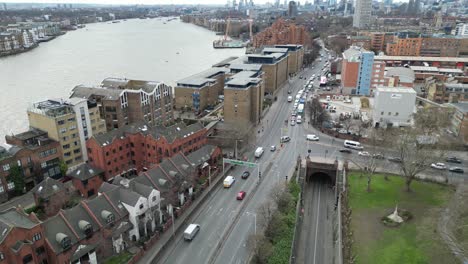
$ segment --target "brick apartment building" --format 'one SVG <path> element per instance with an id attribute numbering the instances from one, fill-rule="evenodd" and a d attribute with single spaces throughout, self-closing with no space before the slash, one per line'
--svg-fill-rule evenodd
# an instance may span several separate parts
<path id="1" fill-rule="evenodd" d="M 371 37 L 367 36 L 352 36 L 348 37 L 348 45 L 351 46 L 357 46 L 363 48 L 367 50 L 371 50 L 372 47 L 371 42 Z"/>
<path id="2" fill-rule="evenodd" d="M 459 103 L 451 103 L 450 106 L 454 108 L 454 112 L 451 119 L 451 126 L 450 128 L 452 132 L 462 140 L 464 144 L 468 144 L 468 102 L 461 102 Z"/>
<path id="3" fill-rule="evenodd" d="M 387 44 L 385 52 L 387 56 L 412 56 L 435 57 L 458 57 L 461 49 L 463 50 L 467 48 L 461 45 L 467 42 L 462 41 L 462 38 L 454 36 L 422 36 L 416 33 L 410 32 L 399 32 L 395 37 L 392 42 Z"/>
<path id="4" fill-rule="evenodd" d="M 261 120 L 261 115 L 263 108 L 264 82 L 263 81 L 263 72 L 259 71 L 242 71 L 230 77 L 224 89 L 224 117 L 225 123 L 247 131 L 253 125 L 257 125 Z"/>
<path id="5" fill-rule="evenodd" d="M 160 163 L 164 157 L 170 157 L 179 152 L 188 153 L 198 149 L 206 143 L 206 130 L 199 122 L 188 126 L 183 123 L 179 123 L 169 127 L 157 126 L 151 126 L 141 123 L 128 125 L 101 135 L 94 136 L 87 141 L 87 148 L 89 155 L 89 164 L 104 171 L 104 180 L 108 181 L 117 175 L 137 173 L 154 164 Z"/>
<path id="6" fill-rule="evenodd" d="M 281 45 L 288 44 L 295 44 L 304 45 L 306 44 L 307 36 L 306 30 L 304 26 L 298 26 L 291 22 L 281 19 L 277 19 L 271 26 L 260 32 L 255 35 L 253 39 L 253 45 L 255 48 L 259 48 L 263 46 Z"/>
<path id="7" fill-rule="evenodd" d="M 25 182 L 26 190 L 29 190 L 45 178 L 50 177 L 58 179 L 62 177 L 59 166 L 60 161 L 62 156 L 60 144 L 48 137 L 46 132 L 36 129 L 31 129 L 27 131 L 16 135 L 6 136 L 6 142 L 12 146 L 8 150 L 0 146 L 0 201 L 4 201 L 8 200 L 9 194 L 14 188 L 14 184 L 8 181 L 8 177 L 11 169 L 16 165 L 20 166 Z"/>
<path id="8" fill-rule="evenodd" d="M 0 226 L 1 230 L 0 237 L 0 263 L 34 263 L 43 264 L 50 263 L 48 260 L 46 248 L 45 234 L 41 223 L 34 214 L 27 215 L 23 213 L 21 208 L 10 208 L 10 209 L 0 212 Z"/>
<path id="9" fill-rule="evenodd" d="M 204 111 L 207 107 L 211 106 L 212 107 L 218 104 L 219 96 L 223 94 L 226 70 L 223 68 L 211 68 L 202 72 L 183 79 L 178 81 L 175 90 L 175 105 L 176 109 L 189 109 L 197 113 Z"/>
<path id="10" fill-rule="evenodd" d="M 84 163 L 77 167 L 74 171 L 70 172 L 67 176 L 71 178 L 73 186 L 78 190 L 82 197 L 87 198 L 91 197 L 98 193 L 99 188 L 103 182 L 104 178 L 104 171 L 97 168 L 92 167 L 89 163 Z"/>
<path id="11" fill-rule="evenodd" d="M 145 122 L 152 125 L 164 125 L 173 122 L 173 102 L 172 87 L 161 82 L 136 80 L 113 78 L 108 78 L 103 81 L 99 87 L 76 86 L 72 91 L 70 98 L 82 98 L 96 102 L 100 112 L 101 118 L 105 120 L 105 124 L 108 131 L 119 128 L 134 122 Z"/>
<path id="12" fill-rule="evenodd" d="M 446 103 L 456 103 L 461 102 L 468 101 L 468 84 L 458 83 L 452 83 L 444 82 L 434 79 L 429 79 L 425 84 L 425 89 L 427 93 L 427 99 L 441 104 Z"/>
<path id="13" fill-rule="evenodd" d="M 49 177 L 50 178 L 46 178 L 31 190 L 36 206 L 40 207 L 44 212 L 45 217 L 50 217 L 58 213 L 65 205 L 70 199 L 70 193 L 63 183 L 53 179 Z"/>

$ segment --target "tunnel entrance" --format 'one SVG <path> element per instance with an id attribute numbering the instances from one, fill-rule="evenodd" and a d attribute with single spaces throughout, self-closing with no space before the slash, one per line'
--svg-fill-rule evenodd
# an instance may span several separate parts
<path id="1" fill-rule="evenodd" d="M 314 157 L 307 158 L 306 183 L 314 182 L 323 183 L 334 185 L 336 184 L 336 178 L 338 171 L 338 161 L 331 159 L 326 159 Z"/>

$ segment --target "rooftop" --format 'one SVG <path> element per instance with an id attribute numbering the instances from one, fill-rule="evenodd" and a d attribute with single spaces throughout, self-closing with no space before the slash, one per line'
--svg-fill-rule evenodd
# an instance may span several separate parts
<path id="1" fill-rule="evenodd" d="M 379 60 L 386 61 L 413 61 L 434 62 L 461 62 L 468 63 L 468 57 L 431 57 L 411 56 L 392 56 L 382 55 L 380 56 L 376 56 L 375 55 L 374 60 L 379 61 Z"/>
<path id="2" fill-rule="evenodd" d="M 343 54 L 343 59 L 345 59 L 351 61 L 358 61 L 360 56 L 362 52 L 370 52 L 363 48 L 356 46 L 351 46 L 351 47 L 344 51 Z"/>
<path id="3" fill-rule="evenodd" d="M 29 108 L 29 111 L 43 115 L 45 115 L 51 117 L 58 117 L 69 114 L 73 113 L 73 110 L 71 106 L 66 103 L 67 102 L 62 99 L 49 99 L 44 101 L 33 104 L 33 106 Z"/>
<path id="4" fill-rule="evenodd" d="M 255 85 L 259 83 L 263 79 L 259 78 L 256 78 L 257 72 L 253 71 L 242 71 L 232 76 L 226 83 L 226 87 L 231 88 L 245 88 L 251 85 Z"/>
<path id="5" fill-rule="evenodd" d="M 65 186 L 60 182 L 56 180 L 49 177 L 47 177 L 41 182 L 37 185 L 31 190 L 34 194 L 42 198 L 47 198 L 60 191 L 65 190 Z"/>
<path id="6" fill-rule="evenodd" d="M 385 69 L 385 76 L 388 77 L 398 76 L 401 82 L 408 83 L 413 83 L 415 79 L 415 75 L 413 70 L 411 68 L 401 67 L 388 67 L 386 68 Z"/>
<path id="7" fill-rule="evenodd" d="M 271 47 L 265 47 L 264 49 L 263 47 L 262 53 L 264 54 L 281 53 L 286 53 L 288 52 L 288 48 Z"/>
<path id="8" fill-rule="evenodd" d="M 378 87 L 376 88 L 377 92 L 395 93 L 401 93 L 416 94 L 416 92 L 413 88 L 403 87 Z"/>
<path id="9" fill-rule="evenodd" d="M 233 56 L 229 57 L 228 58 L 221 61 L 213 65 L 212 67 L 224 67 L 230 65 L 230 62 L 238 58 L 239 57 Z"/>
<path id="10" fill-rule="evenodd" d="M 17 227 L 26 229 L 30 229 L 39 224 L 35 222 L 26 215 L 17 211 L 16 208 L 11 208 L 4 211 L 0 212 L 0 244 L 4 239 L 8 233 L 13 227 Z"/>
<path id="11" fill-rule="evenodd" d="M 87 180 L 94 177 L 95 176 L 101 174 L 103 171 L 97 168 L 92 167 L 92 166 L 87 163 L 84 163 L 80 165 L 68 175 L 70 177 L 81 180 L 82 181 Z"/>
<path id="12" fill-rule="evenodd" d="M 215 76 L 216 77 L 220 74 L 224 74 L 229 71 L 225 68 L 220 67 L 216 67 L 214 68 L 210 68 L 204 71 L 194 75 L 185 78 L 181 80 L 177 81 L 177 86 L 180 87 L 192 87 L 201 88 L 205 86 L 206 84 L 210 84 L 216 82 Z"/>

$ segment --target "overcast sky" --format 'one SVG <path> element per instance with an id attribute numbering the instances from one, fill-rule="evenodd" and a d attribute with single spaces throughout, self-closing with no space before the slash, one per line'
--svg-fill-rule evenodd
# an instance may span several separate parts
<path id="1" fill-rule="evenodd" d="M 146 4 L 150 5 L 155 4 L 225 4 L 228 0 L 0 0 L 0 2 L 13 3 L 11 2 L 36 3 L 74 3 L 97 4 Z M 267 2 L 272 2 L 275 0 L 254 0 L 254 3 L 263 4 Z M 281 0 L 282 4 L 285 0 Z M 305 3 L 305 0 L 300 2 Z"/>

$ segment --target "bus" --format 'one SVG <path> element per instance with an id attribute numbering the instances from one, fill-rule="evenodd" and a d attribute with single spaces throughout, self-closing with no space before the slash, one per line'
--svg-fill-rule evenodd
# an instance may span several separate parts
<path id="1" fill-rule="evenodd" d="M 304 108 L 304 104 L 302 103 L 300 104 L 299 105 L 297 111 L 298 114 L 301 115 L 303 114 Z"/>
<path id="2" fill-rule="evenodd" d="M 326 86 L 328 81 L 327 80 L 326 76 L 321 76 L 320 83 L 319 87 L 320 86 L 321 87 Z"/>

